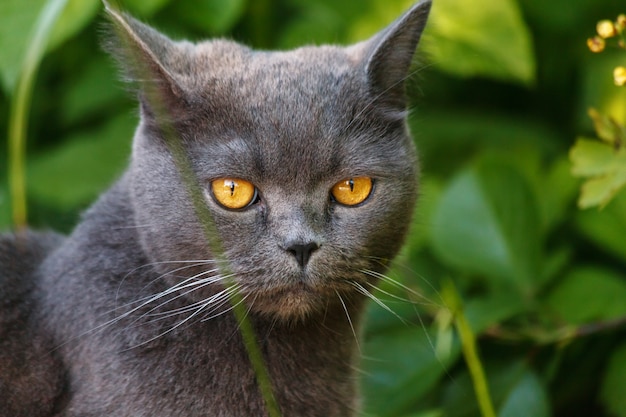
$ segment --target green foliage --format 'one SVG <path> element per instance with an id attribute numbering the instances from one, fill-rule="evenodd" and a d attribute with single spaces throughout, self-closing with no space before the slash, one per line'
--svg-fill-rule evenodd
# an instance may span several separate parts
<path id="1" fill-rule="evenodd" d="M 615 319 L 626 316 L 626 275 L 610 270 L 596 266 L 583 266 L 568 273 L 555 287 L 549 294 L 546 301 L 547 307 L 553 311 L 561 319 L 568 323 L 582 325 L 589 322 Z"/>
<path id="2" fill-rule="evenodd" d="M 598 19 L 623 13 L 612 0 L 505 0 L 436 0 L 415 76 L 408 81 L 414 107 L 409 122 L 422 156 L 421 200 L 405 250 L 388 275 L 401 285 L 384 282 L 377 295 L 395 314 L 372 303 L 361 346 L 364 414 L 385 417 L 471 417 L 480 415 L 479 402 L 455 321 L 462 315 L 477 347 L 475 359 L 483 370 L 495 412 L 499 416 L 626 416 L 623 393 L 626 357 L 623 341 L 626 329 L 626 193 L 614 193 L 624 176 L 623 135 L 607 115 L 623 124 L 624 99 L 609 82 L 600 86 L 597 74 L 618 64 L 609 54 L 606 65 L 586 50 L 585 43 Z M 128 157 L 137 111 L 110 61 L 97 45 L 102 20 L 98 0 L 69 1 L 51 35 L 33 95 L 26 168 L 30 225 L 68 230 L 79 212 L 121 173 Z M 305 43 L 350 42 L 371 35 L 411 4 L 411 0 L 201 0 L 128 0 L 123 4 L 132 12 L 149 20 L 176 37 L 228 36 L 262 48 L 285 48 Z M 44 0 L 4 0 L 0 2 L 0 77 L 4 93 L 0 95 L 0 129 L 7 132 L 7 113 Z M 10 229 L 11 217 L 6 152 L 0 152 L 0 230 Z M 606 204 L 602 210 L 576 210 L 577 183 L 569 170 L 592 181 L 591 193 L 583 193 L 586 204 Z M 452 309 L 442 289 L 451 278 L 463 310 Z M 574 134 L 592 137 L 594 129 L 599 139 L 578 141 L 567 160 Z M 583 114 L 590 105 L 604 115 L 587 119 Z M 0 148 L 7 149 L 6 135 L 0 135 Z"/>
<path id="3" fill-rule="evenodd" d="M 44 201 L 52 208 L 65 211 L 77 207 L 84 207 L 96 198 L 110 183 L 110 179 L 121 173 L 126 165 L 130 151 L 130 142 L 132 138 L 128 134 L 137 124 L 137 119 L 128 115 L 121 115 L 109 121 L 103 126 L 96 126 L 93 130 L 89 130 L 68 138 L 64 146 L 50 151 L 33 159 L 29 165 L 28 176 L 29 195 L 34 199 Z M 60 190 L 58 184 L 73 184 Z M 80 177 L 80 181 L 74 180 Z"/>
<path id="4" fill-rule="evenodd" d="M 2 77 L 2 83 L 5 93 L 11 92 L 15 86 L 26 49 L 32 34 L 34 24 L 39 12 L 43 7 L 45 0 L 32 0 L 28 1 L 18 0 L 6 0 L 0 3 L 0 70 Z"/>
<path id="5" fill-rule="evenodd" d="M 626 398 L 623 394 L 623 388 L 626 383 L 626 345 L 621 345 L 613 354 L 610 359 L 607 373 L 604 378 L 601 394 L 608 408 L 612 414 L 618 417 L 622 417 L 626 416 Z"/>
<path id="6" fill-rule="evenodd" d="M 621 193 L 604 209 L 600 212 L 588 211 L 578 213 L 576 217 L 577 221 L 577 225 L 581 232 L 589 238 L 589 240 L 599 247 L 617 257 L 623 261 L 626 261 L 626 248 L 624 245 L 624 236 L 626 236 L 626 193 Z"/>
<path id="7" fill-rule="evenodd" d="M 435 65 L 450 73 L 465 77 L 478 75 L 530 84 L 535 81 L 535 64 L 530 33 L 523 20 L 519 6 L 515 0 L 482 0 L 479 7 L 474 3 L 462 0 L 438 0 L 434 5 L 431 20 L 431 37 L 427 38 L 425 46 Z"/>
<path id="8" fill-rule="evenodd" d="M 440 258 L 453 267 L 491 279 L 504 285 L 508 283 L 517 288 L 523 293 L 529 294 L 533 291 L 538 274 L 541 244 L 538 208 L 531 190 L 520 173 L 503 157 L 489 157 L 475 161 L 471 166 L 452 179 L 447 189 L 441 198 L 440 205 L 432 220 L 432 231 L 433 247 Z"/>
<path id="9" fill-rule="evenodd" d="M 594 123 L 596 132 L 601 141 L 579 138 L 570 151 L 570 158 L 573 164 L 572 173 L 577 176 L 586 177 L 592 177 L 583 184 L 578 204 L 582 208 L 597 206 L 602 207 L 609 203 L 620 189 L 626 185 L 626 128 L 611 118 L 600 114 L 594 109 L 590 109 L 589 113 Z"/>

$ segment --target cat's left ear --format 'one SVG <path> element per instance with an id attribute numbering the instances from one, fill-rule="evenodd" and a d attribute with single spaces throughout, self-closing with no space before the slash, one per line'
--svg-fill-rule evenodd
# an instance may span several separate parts
<path id="1" fill-rule="evenodd" d="M 185 99 L 184 91 L 176 77 L 176 69 L 172 62 L 179 66 L 184 65 L 184 57 L 180 52 L 176 43 L 160 33 L 119 10 L 114 1 L 103 0 L 111 24 L 110 28 L 114 36 L 105 46 L 118 61 L 126 79 L 137 88 L 143 109 L 152 114 L 157 113 L 162 118 L 166 113 L 173 117 L 172 111 L 178 108 Z"/>
<path id="2" fill-rule="evenodd" d="M 426 24 L 431 7 L 431 0 L 425 0 L 415 5 L 389 26 L 366 42 L 365 68 L 371 93 L 381 105 L 391 111 L 404 111 L 406 107 L 405 82 L 408 76 L 414 54 Z"/>

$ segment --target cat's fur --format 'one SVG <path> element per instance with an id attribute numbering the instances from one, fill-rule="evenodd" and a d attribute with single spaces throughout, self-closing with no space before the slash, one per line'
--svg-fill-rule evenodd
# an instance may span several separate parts
<path id="1" fill-rule="evenodd" d="M 355 368 L 358 360 L 356 340 L 366 295 L 387 263 L 398 252 L 407 230 L 417 191 L 415 149 L 406 129 L 404 83 L 431 4 L 423 1 L 370 40 L 348 47 L 307 47 L 287 52 L 257 52 L 224 39 L 202 43 L 174 42 L 127 16 L 110 10 L 117 39 L 113 43 L 126 74 L 137 86 L 141 103 L 141 123 L 136 131 L 130 167 L 120 180 L 95 203 L 69 237 L 34 233 L 0 237 L 0 417 L 72 416 L 264 416 L 265 408 L 235 319 L 222 291 L 228 282 L 219 278 L 227 270 L 241 289 L 283 416 L 352 416 L 358 408 Z M 229 266 L 213 262 L 201 221 L 171 151 L 170 127 L 174 130 L 200 188 L 208 190 L 210 180 L 222 177 L 244 178 L 259 187 L 259 202 L 242 211 L 222 209 L 207 192 L 203 204 L 212 215 Z M 357 207 L 346 207 L 332 201 L 328 192 L 337 181 L 356 176 L 374 177 L 373 195 Z M 312 243 L 319 247 L 302 268 L 289 248 Z"/>

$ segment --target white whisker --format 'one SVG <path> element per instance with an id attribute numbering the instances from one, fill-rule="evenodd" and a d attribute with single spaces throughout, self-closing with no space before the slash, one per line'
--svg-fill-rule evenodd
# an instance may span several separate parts
<path id="1" fill-rule="evenodd" d="M 389 283 L 396 287 L 401 289 L 405 291 L 409 294 L 424 300 L 428 302 L 420 304 L 426 305 L 430 305 L 441 306 L 435 303 L 430 299 L 402 283 L 386 275 L 372 270 L 366 269 L 361 269 L 360 272 L 373 277 Z"/>
<path id="2" fill-rule="evenodd" d="M 359 292 L 372 300 L 381 307 L 398 318 L 401 322 L 405 324 L 410 324 L 406 320 L 399 315 L 390 308 L 366 289 L 362 285 L 357 282 L 353 281 L 347 281 L 356 288 Z"/>
<path id="3" fill-rule="evenodd" d="M 348 310 L 346 305 L 343 299 L 337 290 L 335 290 L 335 292 L 339 299 L 341 303 L 347 318 L 349 324 L 355 339 L 356 345 L 359 352 L 359 353 L 363 353 L 360 346 L 359 339 L 356 332 Z"/>

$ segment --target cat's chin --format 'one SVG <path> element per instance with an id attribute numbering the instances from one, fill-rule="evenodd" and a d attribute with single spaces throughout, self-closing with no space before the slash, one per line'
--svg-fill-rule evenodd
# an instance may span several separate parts
<path id="1" fill-rule="evenodd" d="M 252 301 L 250 307 L 255 313 L 281 320 L 290 321 L 296 321 L 303 320 L 318 312 L 323 311 L 324 307 L 328 304 L 328 294 L 323 294 L 315 288 L 303 283 L 299 283 L 268 291 L 259 292 L 251 296 Z"/>

